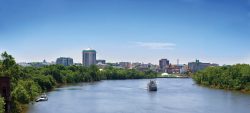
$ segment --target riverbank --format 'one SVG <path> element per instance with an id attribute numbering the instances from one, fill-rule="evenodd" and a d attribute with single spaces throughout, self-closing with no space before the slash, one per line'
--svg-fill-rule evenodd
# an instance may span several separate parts
<path id="1" fill-rule="evenodd" d="M 230 90 L 244 92 L 248 93 L 250 90 L 250 65 L 246 64 L 239 64 L 230 66 L 213 67 L 209 67 L 194 74 L 193 75 L 192 77 L 195 82 L 200 85 L 213 88 Z"/>
<path id="2" fill-rule="evenodd" d="M 249 94 L 250 96 L 250 90 L 241 90 L 229 89 L 221 88 L 214 86 L 208 86 L 200 84 L 197 84 L 198 86 L 208 88 L 221 90 L 233 92 L 237 92 L 245 94 Z"/>
<path id="3" fill-rule="evenodd" d="M 29 105 L 24 105 L 22 109 L 21 113 L 27 113 L 29 108 Z"/>

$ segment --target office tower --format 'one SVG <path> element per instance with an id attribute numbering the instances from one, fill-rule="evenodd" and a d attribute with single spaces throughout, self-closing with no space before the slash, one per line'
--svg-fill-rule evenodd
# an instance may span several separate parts
<path id="1" fill-rule="evenodd" d="M 159 62 L 160 69 L 164 69 L 168 67 L 169 65 L 169 60 L 165 59 L 161 59 Z"/>
<path id="2" fill-rule="evenodd" d="M 67 66 L 73 65 L 73 59 L 68 57 L 59 57 L 61 58 L 57 58 L 56 63 L 57 64 Z"/>
<path id="3" fill-rule="evenodd" d="M 82 53 L 82 62 L 83 66 L 89 66 L 97 64 L 96 63 L 96 51 L 92 49 L 85 49 L 87 50 L 83 50 Z"/>

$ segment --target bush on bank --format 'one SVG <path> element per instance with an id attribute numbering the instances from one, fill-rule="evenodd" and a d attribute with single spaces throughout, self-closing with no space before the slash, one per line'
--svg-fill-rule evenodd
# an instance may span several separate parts
<path id="1" fill-rule="evenodd" d="M 4 113 L 4 104 L 5 106 L 4 100 L 1 96 L 0 99 L 0 113 Z"/>
<path id="2" fill-rule="evenodd" d="M 250 65 L 246 64 L 239 64 L 231 66 L 213 67 L 209 67 L 203 70 L 198 72 L 193 75 L 193 79 L 195 80 L 197 84 L 201 84 L 202 85 L 216 88 L 227 89 L 235 90 L 250 91 Z"/>

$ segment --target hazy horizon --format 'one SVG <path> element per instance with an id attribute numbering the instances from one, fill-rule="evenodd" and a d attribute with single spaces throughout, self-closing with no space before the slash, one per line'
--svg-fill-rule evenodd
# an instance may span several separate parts
<path id="1" fill-rule="evenodd" d="M 17 62 L 40 62 L 45 59 L 48 61 L 54 61 L 59 57 L 70 57 L 74 59 L 74 62 L 80 63 L 82 58 L 81 51 L 87 48 L 94 48 L 97 52 L 97 59 L 104 59 L 108 62 L 138 62 L 158 64 L 159 60 L 163 58 L 169 59 L 172 64 L 176 64 L 178 58 L 181 64 L 186 64 L 194 61 L 198 59 L 202 62 L 217 63 L 221 65 L 226 64 L 246 63 L 250 65 L 250 44 L 250 0 L 104 0 L 29 0 L 0 0 L 0 52 L 6 51 L 14 57 Z"/>

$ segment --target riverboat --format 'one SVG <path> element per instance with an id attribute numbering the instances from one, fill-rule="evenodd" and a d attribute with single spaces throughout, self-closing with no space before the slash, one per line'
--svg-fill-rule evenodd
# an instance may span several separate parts
<path id="1" fill-rule="evenodd" d="M 147 86 L 148 86 L 148 90 L 151 91 L 157 91 L 157 86 L 156 81 L 152 80 L 150 80 L 150 81 Z"/>

